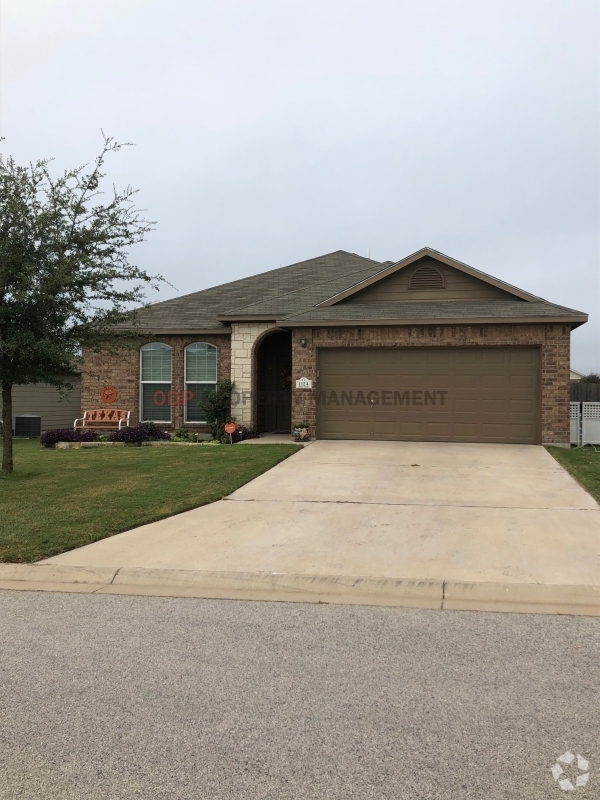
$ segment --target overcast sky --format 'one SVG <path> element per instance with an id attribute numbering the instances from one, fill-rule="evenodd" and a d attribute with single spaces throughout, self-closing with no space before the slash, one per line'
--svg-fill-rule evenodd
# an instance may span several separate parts
<path id="1" fill-rule="evenodd" d="M 101 145 L 100 130 L 137 145 L 110 159 L 110 176 L 119 186 L 130 183 L 141 190 L 138 199 L 158 228 L 137 252 L 138 264 L 163 274 L 176 286 L 151 299 L 165 299 L 340 249 L 382 260 L 397 260 L 427 245 L 552 301 L 590 313 L 590 322 L 573 333 L 572 366 L 583 371 L 600 370 L 599 123 L 599 0 L 233 0 L 2 0 L 0 121 L 3 151 L 21 161 L 54 155 L 57 169 L 90 161 Z"/>

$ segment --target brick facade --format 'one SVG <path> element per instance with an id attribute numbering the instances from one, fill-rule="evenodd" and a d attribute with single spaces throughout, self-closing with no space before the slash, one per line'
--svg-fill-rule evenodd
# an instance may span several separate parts
<path id="1" fill-rule="evenodd" d="M 529 346 L 540 347 L 541 381 L 541 426 L 543 443 L 565 444 L 569 442 L 569 402 L 570 326 L 561 324 L 488 324 L 484 325 L 325 327 L 293 328 L 292 333 L 292 388 L 299 377 L 307 377 L 313 381 L 313 390 L 292 389 L 292 424 L 306 420 L 314 437 L 316 427 L 316 409 L 317 351 L 321 347 Z M 232 362 L 232 343 L 228 335 L 161 336 L 154 339 L 173 347 L 173 390 L 183 390 L 183 363 L 185 346 L 198 341 L 205 341 L 217 347 L 217 380 L 232 379 L 239 392 L 256 390 L 256 350 L 265 333 L 275 327 L 268 323 L 235 325 Z M 122 350 L 118 355 L 83 351 L 82 406 L 83 410 L 104 406 L 99 398 L 100 389 L 106 384 L 115 385 L 120 397 L 113 406 L 132 409 L 132 424 L 137 424 L 139 417 L 139 347 Z M 255 425 L 255 403 L 249 402 L 235 408 L 233 412 L 240 423 Z M 164 426 L 174 429 L 183 426 L 183 407 L 174 406 L 172 424 Z M 301 338 L 307 339 L 307 346 L 302 348 Z M 189 425 L 196 430 L 203 430 L 203 426 Z"/>
<path id="2" fill-rule="evenodd" d="M 301 376 L 313 380 L 313 390 L 292 389 L 292 424 L 305 420 L 309 425 L 311 437 L 315 435 L 316 419 L 317 348 L 337 347 L 510 346 L 540 347 L 541 379 L 541 427 L 543 444 L 564 444 L 569 442 L 569 382 L 570 360 L 570 326 L 560 324 L 487 324 L 489 325 L 394 326 L 295 328 L 292 333 L 292 387 Z M 307 339 L 307 346 L 303 348 L 300 341 Z"/>
<path id="3" fill-rule="evenodd" d="M 137 346 L 123 349 L 116 354 L 84 350 L 83 357 L 82 384 L 82 409 L 100 408 L 105 406 L 132 409 L 132 424 L 137 424 L 139 420 L 140 376 L 140 360 L 139 349 L 145 341 Z M 217 349 L 217 381 L 231 379 L 231 360 L 230 339 L 229 335 L 191 335 L 191 336 L 171 335 L 159 336 L 151 340 L 169 345 L 172 349 L 172 390 L 182 391 L 184 387 L 184 350 L 187 345 L 200 341 L 214 345 Z M 173 406 L 171 423 L 161 423 L 161 427 L 173 429 L 185 427 L 199 431 L 207 430 L 205 426 L 194 424 L 185 425 L 183 419 L 183 408 L 180 404 Z M 119 391 L 119 399 L 109 406 L 101 402 L 98 394 L 104 385 L 112 385 Z"/>

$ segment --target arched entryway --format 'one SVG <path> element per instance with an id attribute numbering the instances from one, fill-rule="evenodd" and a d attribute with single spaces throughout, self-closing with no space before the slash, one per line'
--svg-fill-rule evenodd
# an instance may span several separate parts
<path id="1" fill-rule="evenodd" d="M 256 353 L 257 387 L 257 432 L 291 432 L 291 388 L 292 354 L 291 334 L 286 331 L 275 331 L 266 336 L 260 343 Z"/>

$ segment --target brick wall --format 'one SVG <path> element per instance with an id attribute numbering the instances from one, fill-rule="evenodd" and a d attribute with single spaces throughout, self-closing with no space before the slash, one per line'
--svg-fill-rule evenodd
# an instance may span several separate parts
<path id="1" fill-rule="evenodd" d="M 313 436 L 316 428 L 316 388 L 317 348 L 322 347 L 366 347 L 481 346 L 536 346 L 540 348 L 541 360 L 542 442 L 566 444 L 569 440 L 569 393 L 570 327 L 562 325 L 528 325 L 492 324 L 465 326 L 390 326 L 319 328 L 295 328 L 292 332 L 292 386 L 302 376 L 313 380 L 313 390 L 292 389 L 292 424 L 304 420 L 308 422 Z M 82 409 L 102 407 L 98 392 L 105 384 L 115 385 L 119 392 L 119 399 L 113 406 L 132 409 L 133 425 L 139 420 L 139 347 L 123 350 L 117 355 L 84 351 L 82 378 Z M 165 336 L 155 339 L 173 347 L 173 389 L 183 390 L 183 347 L 196 341 L 205 341 L 216 346 L 218 353 L 218 380 L 234 379 L 250 390 L 256 389 L 249 372 L 256 344 L 270 325 L 259 325 L 240 332 L 236 360 L 236 376 L 232 374 L 230 337 L 226 335 Z M 183 427 L 183 409 L 177 405 L 173 410 L 173 428 Z M 248 404 L 248 420 L 240 418 L 240 408 L 235 411 L 239 422 L 253 423 L 249 415 L 252 406 Z M 302 338 L 309 340 L 306 349 L 299 344 Z M 190 426 L 197 430 L 202 426 Z"/>
<path id="2" fill-rule="evenodd" d="M 139 420 L 139 348 L 144 342 L 136 346 L 132 348 L 124 348 L 116 354 L 84 350 L 83 355 L 82 382 L 82 410 L 107 406 L 132 409 L 132 424 L 137 424 Z M 214 345 L 217 349 L 217 381 L 230 379 L 231 371 L 230 335 L 196 335 L 191 336 L 165 335 L 152 340 L 169 345 L 173 349 L 172 376 L 172 390 L 182 391 L 184 387 L 184 349 L 187 345 L 201 341 Z M 101 388 L 106 385 L 115 386 L 120 394 L 118 400 L 109 406 L 101 402 L 99 395 Z M 161 427 L 177 428 L 184 427 L 182 405 L 173 406 L 172 424 L 161 424 Z M 191 424 L 186 426 L 200 431 L 205 430 L 205 426 Z"/>
<path id="3" fill-rule="evenodd" d="M 316 390 L 317 350 L 321 347 L 395 347 L 458 346 L 536 346 L 540 348 L 541 376 L 542 443 L 569 443 L 569 385 L 570 363 L 570 326 L 554 324 L 544 325 L 492 324 L 487 325 L 447 326 L 390 326 L 319 328 L 294 328 L 292 339 L 292 388 L 299 377 L 307 377 L 313 381 L 313 390 L 292 389 L 292 424 L 305 419 L 309 424 L 311 436 L 315 436 L 316 422 Z M 300 342 L 303 337 L 309 341 L 304 349 Z"/>

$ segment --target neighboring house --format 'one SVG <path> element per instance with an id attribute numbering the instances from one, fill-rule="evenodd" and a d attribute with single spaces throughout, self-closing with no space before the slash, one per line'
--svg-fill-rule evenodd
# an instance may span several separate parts
<path id="1" fill-rule="evenodd" d="M 573 381 L 581 381 L 584 376 L 583 374 L 576 371 L 571 368 L 570 371 L 570 380 Z"/>
<path id="2" fill-rule="evenodd" d="M 62 395 L 53 385 L 41 384 L 18 385 L 13 387 L 12 395 L 13 401 L 13 416 L 26 415 L 35 415 L 41 417 L 41 432 L 54 428 L 72 427 L 75 419 L 81 416 L 81 381 L 73 381 L 74 389 Z"/>
<path id="3" fill-rule="evenodd" d="M 238 422 L 266 431 L 289 431 L 291 426 L 305 420 L 314 436 L 329 439 L 408 440 L 568 444 L 569 440 L 569 367 L 571 330 L 587 321 L 585 313 L 552 304 L 427 247 L 400 261 L 379 263 L 352 253 L 336 252 L 147 307 L 139 313 L 139 326 L 148 338 L 138 351 L 126 350 L 119 355 L 84 353 L 83 408 L 98 407 L 102 386 L 111 385 L 119 392 L 113 406 L 131 409 L 134 420 L 153 420 L 165 427 L 205 430 L 201 398 L 222 379 L 231 379 L 236 385 L 232 411 Z"/>

